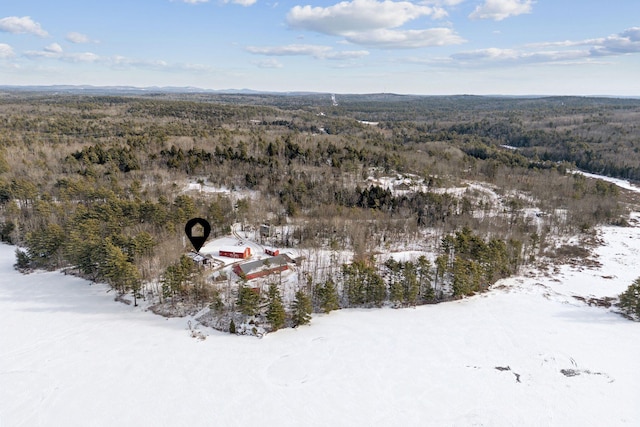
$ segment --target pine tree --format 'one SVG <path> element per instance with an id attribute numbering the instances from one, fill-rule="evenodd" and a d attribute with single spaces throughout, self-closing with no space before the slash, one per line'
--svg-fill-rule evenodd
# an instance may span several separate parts
<path id="1" fill-rule="evenodd" d="M 26 251 L 20 249 L 16 249 L 15 253 L 16 255 L 16 263 L 14 266 L 18 271 L 24 272 L 30 270 L 30 265 L 31 261 Z"/>
<path id="2" fill-rule="evenodd" d="M 626 291 L 619 296 L 619 305 L 622 310 L 629 315 L 634 316 L 637 318 L 640 318 L 640 276 L 628 287 Z"/>
<path id="3" fill-rule="evenodd" d="M 388 284 L 389 290 L 389 298 L 392 302 L 396 304 L 400 304 L 404 299 L 404 287 L 402 283 L 402 275 L 401 271 L 402 267 L 402 263 L 398 262 L 392 258 L 389 258 L 385 263 L 385 265 L 389 271 L 389 276 Z"/>
<path id="4" fill-rule="evenodd" d="M 36 267 L 58 267 L 61 261 L 60 252 L 60 248 L 64 241 L 65 237 L 65 233 L 62 227 L 57 224 L 53 223 L 43 227 L 36 232 L 28 232 L 26 235 L 26 246 L 28 254 L 32 264 Z"/>
<path id="5" fill-rule="evenodd" d="M 435 298 L 435 294 L 434 289 L 431 283 L 433 277 L 431 272 L 432 266 L 430 261 L 424 256 L 420 256 L 417 261 L 418 267 L 418 280 L 420 291 L 420 296 L 424 302 L 431 301 Z"/>
<path id="6" fill-rule="evenodd" d="M 373 268 L 371 268 L 368 273 L 366 291 L 367 299 L 370 304 L 377 306 L 381 306 L 385 300 L 387 296 L 387 291 L 386 286 L 383 279 L 377 274 Z"/>
<path id="7" fill-rule="evenodd" d="M 277 284 L 273 283 L 269 285 L 268 294 L 268 298 L 267 319 L 274 331 L 283 327 L 286 319 L 286 314 L 280 293 Z"/>
<path id="8" fill-rule="evenodd" d="M 403 274 L 404 272 L 404 302 L 409 305 L 416 305 L 417 303 L 420 292 L 420 285 L 417 278 L 416 266 L 412 261 L 408 261 L 404 263 Z"/>
<path id="9" fill-rule="evenodd" d="M 174 296 L 179 292 L 182 282 L 182 275 L 179 266 L 175 264 L 170 264 L 165 270 L 163 274 L 161 279 L 162 287 L 162 293 L 164 298 L 168 298 Z"/>
<path id="10" fill-rule="evenodd" d="M 387 288 L 383 279 L 379 276 L 374 267 L 368 264 L 371 262 L 367 260 L 355 260 L 351 265 L 343 264 L 343 274 L 345 291 L 347 295 L 350 306 L 367 305 L 379 306 L 383 303 L 387 296 Z"/>
<path id="11" fill-rule="evenodd" d="M 237 305 L 241 313 L 247 316 L 253 316 L 257 314 L 259 310 L 260 300 L 260 295 L 244 283 L 238 290 Z"/>
<path id="12" fill-rule="evenodd" d="M 340 308 L 339 301 L 339 297 L 337 287 L 332 279 L 328 279 L 325 283 L 316 287 L 316 296 L 318 300 L 319 307 L 322 312 L 327 313 Z"/>
<path id="13" fill-rule="evenodd" d="M 436 294 L 436 298 L 439 299 L 441 298 L 443 291 L 442 291 L 445 280 L 445 276 L 449 269 L 449 257 L 446 253 L 438 256 L 435 261 L 436 268 L 435 277 L 435 289 L 438 290 L 438 283 L 439 285 L 439 290 Z"/>
<path id="14" fill-rule="evenodd" d="M 469 276 L 470 262 L 460 257 L 456 257 L 453 263 L 452 274 L 453 274 L 452 285 L 452 297 L 461 297 L 465 295 L 470 295 L 472 292 L 472 284 Z"/>
<path id="15" fill-rule="evenodd" d="M 343 292 L 345 295 L 348 302 L 348 306 L 352 307 L 362 305 L 366 300 L 364 292 L 364 285 L 362 276 L 361 276 L 358 262 L 354 262 L 353 264 L 343 264 L 342 269 L 343 281 Z"/>
<path id="16" fill-rule="evenodd" d="M 132 263 L 128 261 L 126 256 L 119 247 L 113 244 L 110 238 L 107 238 L 104 243 L 104 251 L 105 257 L 101 269 L 102 274 L 109 284 L 123 294 L 129 290 L 132 290 L 134 294 L 134 304 L 137 305 L 137 299 L 138 293 L 141 287 L 141 281 L 139 272 L 136 266 Z"/>
<path id="17" fill-rule="evenodd" d="M 312 305 L 310 297 L 302 290 L 298 290 L 295 295 L 295 299 L 292 304 L 292 314 L 293 322 L 295 327 L 309 323 L 311 319 Z"/>

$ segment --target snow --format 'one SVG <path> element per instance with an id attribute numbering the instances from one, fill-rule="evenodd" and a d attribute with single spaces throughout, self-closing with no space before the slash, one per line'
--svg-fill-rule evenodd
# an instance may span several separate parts
<path id="1" fill-rule="evenodd" d="M 204 177 L 202 177 L 195 181 L 190 181 L 183 185 L 183 193 L 195 192 L 203 194 L 216 195 L 220 195 L 229 197 L 233 200 L 237 200 L 246 198 L 250 199 L 254 199 L 258 197 L 259 193 L 255 191 L 244 189 L 231 189 L 225 186 L 219 186 L 208 183 Z"/>
<path id="2" fill-rule="evenodd" d="M 603 227 L 599 235 L 606 244 L 597 250 L 598 268 L 559 266 L 552 277 L 539 272 L 498 282 L 490 292 L 455 302 L 404 309 L 343 310 L 326 315 L 315 315 L 310 326 L 282 330 L 261 339 L 235 336 L 200 327 L 205 340 L 191 338 L 187 318 L 166 319 L 115 301 L 107 287 L 55 272 L 37 272 L 25 276 L 13 270 L 15 247 L 0 245 L 0 426 L 222 425 L 305 426 L 401 425 L 406 426 L 640 426 L 640 368 L 640 323 L 628 321 L 609 309 L 588 306 L 572 296 L 615 296 L 640 275 L 636 268 L 640 245 L 640 227 L 629 228 Z"/>
<path id="3" fill-rule="evenodd" d="M 621 188 L 629 190 L 635 192 L 640 192 L 640 187 L 631 183 L 630 181 L 622 179 L 604 176 L 602 175 L 594 174 L 577 170 L 575 170 L 570 172 L 579 174 L 589 178 L 598 179 L 614 184 Z"/>

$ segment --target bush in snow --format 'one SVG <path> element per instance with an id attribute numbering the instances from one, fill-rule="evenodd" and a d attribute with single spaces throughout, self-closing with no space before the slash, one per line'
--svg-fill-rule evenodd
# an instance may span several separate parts
<path id="1" fill-rule="evenodd" d="M 640 319 L 640 276 L 630 285 L 624 293 L 620 294 L 619 299 L 619 307 L 627 314 L 631 316 L 636 318 L 636 320 Z"/>

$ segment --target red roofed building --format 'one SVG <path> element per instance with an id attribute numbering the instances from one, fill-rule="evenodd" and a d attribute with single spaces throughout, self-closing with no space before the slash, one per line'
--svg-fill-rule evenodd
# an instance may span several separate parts
<path id="1" fill-rule="evenodd" d="M 221 248 L 219 251 L 219 256 L 234 258 L 243 259 L 249 258 L 251 255 L 251 251 L 249 247 L 236 246 L 232 247 Z"/>
<path id="2" fill-rule="evenodd" d="M 273 256 L 277 256 L 280 254 L 279 249 L 270 247 L 266 247 L 265 250 L 264 250 L 267 255 Z"/>
<path id="3" fill-rule="evenodd" d="M 268 275 L 284 271 L 289 269 L 287 262 L 287 258 L 283 256 L 275 256 L 275 257 L 262 260 L 258 260 L 250 262 L 235 265 L 232 270 L 239 276 L 247 280 L 249 280 Z"/>

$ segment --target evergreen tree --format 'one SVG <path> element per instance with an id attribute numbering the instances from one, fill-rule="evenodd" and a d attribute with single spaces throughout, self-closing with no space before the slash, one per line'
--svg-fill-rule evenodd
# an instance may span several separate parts
<path id="1" fill-rule="evenodd" d="M 465 259 L 462 257 L 456 257 L 454 261 L 452 273 L 453 273 L 452 291 L 454 297 L 469 296 L 480 290 L 482 281 L 482 269 L 478 263 L 474 261 Z"/>
<path id="2" fill-rule="evenodd" d="M 15 229 L 15 223 L 9 220 L 8 221 L 1 223 L 0 224 L 0 241 L 11 244 L 13 243 L 12 236 L 13 233 Z"/>
<path id="3" fill-rule="evenodd" d="M 640 319 L 640 276 L 628 287 L 626 291 L 619 296 L 619 305 L 622 310 L 626 313 L 631 316 L 635 316 L 637 320 Z"/>
<path id="4" fill-rule="evenodd" d="M 273 331 L 278 330 L 284 326 L 286 319 L 286 313 L 277 284 L 273 283 L 269 285 L 268 294 L 267 320 L 271 325 Z"/>
<path id="5" fill-rule="evenodd" d="M 347 295 L 349 306 L 368 305 L 380 306 L 386 297 L 386 285 L 384 281 L 367 261 L 363 260 L 357 260 L 349 265 L 343 265 L 344 290 Z"/>
<path id="6" fill-rule="evenodd" d="M 460 297 L 466 295 L 470 295 L 472 292 L 472 286 L 469 275 L 469 262 L 461 257 L 456 257 L 454 260 L 452 270 L 453 277 L 452 282 L 452 291 L 453 297 Z"/>
<path id="7" fill-rule="evenodd" d="M 257 314 L 259 310 L 260 306 L 260 295 L 245 283 L 238 289 L 237 305 L 241 313 L 247 316 L 253 316 Z"/>
<path id="8" fill-rule="evenodd" d="M 386 300 L 387 294 L 386 286 L 383 279 L 378 275 L 372 267 L 367 270 L 366 283 L 366 291 L 367 303 L 372 304 L 376 306 L 380 306 Z"/>
<path id="9" fill-rule="evenodd" d="M 163 297 L 166 298 L 173 297 L 180 292 L 183 279 L 183 276 L 181 270 L 177 264 L 170 264 L 165 270 L 162 276 L 161 280 Z"/>
<path id="10" fill-rule="evenodd" d="M 95 281 L 99 273 L 98 269 L 102 258 L 103 250 L 103 239 L 100 221 L 94 218 L 84 218 L 80 215 L 75 215 L 68 226 L 68 230 L 65 243 L 63 245 L 63 252 L 68 261 L 79 269 L 82 274 L 86 275 Z"/>
<path id="11" fill-rule="evenodd" d="M 502 240 L 493 238 L 488 243 L 486 252 L 483 255 L 482 259 L 484 266 L 486 282 L 492 283 L 500 278 L 507 277 L 510 273 L 510 269 L 506 243 Z"/>
<path id="12" fill-rule="evenodd" d="M 312 308 L 313 309 L 311 300 L 309 296 L 302 290 L 298 290 L 295 295 L 295 299 L 292 304 L 291 311 L 292 309 L 292 315 L 293 323 L 295 327 L 309 323 L 311 319 Z"/>
<path id="13" fill-rule="evenodd" d="M 15 252 L 16 254 L 16 263 L 14 266 L 18 271 L 24 272 L 30 270 L 30 265 L 31 261 L 26 251 L 18 249 L 17 248 Z"/>
<path id="14" fill-rule="evenodd" d="M 189 295 L 197 300 L 204 298 L 205 290 L 205 281 L 202 268 L 197 265 L 189 256 L 182 255 L 180 259 L 166 268 L 161 278 L 163 296 L 166 298 L 173 297 L 178 295 L 187 296 Z"/>
<path id="15" fill-rule="evenodd" d="M 446 253 L 438 256 L 435 261 L 436 269 L 436 275 L 435 273 L 436 281 L 436 291 L 439 283 L 439 290 L 436 294 L 436 298 L 439 299 L 442 297 L 444 280 L 445 280 L 445 275 L 447 274 L 449 265 L 449 258 L 448 253 L 444 252 Z"/>
<path id="16" fill-rule="evenodd" d="M 390 258 L 384 263 L 388 270 L 388 275 L 389 297 L 390 301 L 396 304 L 402 303 L 404 299 L 404 287 L 402 282 L 403 278 L 402 271 L 402 263 L 398 262 L 392 258 Z"/>
<path id="17" fill-rule="evenodd" d="M 340 309 L 339 301 L 339 297 L 337 287 L 332 279 L 328 279 L 323 284 L 316 286 L 316 297 L 317 297 L 320 310 L 325 313 L 329 313 L 330 311 Z"/>
<path id="18" fill-rule="evenodd" d="M 431 262 L 423 255 L 417 259 L 418 276 L 417 280 L 419 285 L 421 299 L 426 302 L 431 301 L 435 298 L 435 294 L 434 289 L 431 283 L 432 279 L 432 269 Z"/>
<path id="19" fill-rule="evenodd" d="M 108 237 L 104 244 L 104 251 L 105 255 L 104 262 L 101 268 L 102 274 L 109 284 L 116 289 L 122 294 L 130 290 L 134 293 L 134 305 L 137 305 L 137 300 L 138 294 L 141 288 L 141 281 L 139 272 L 136 266 L 132 263 L 128 261 L 126 256 L 119 247 L 113 244 Z"/>
<path id="20" fill-rule="evenodd" d="M 350 307 L 361 305 L 365 302 L 363 280 L 360 274 L 360 270 L 357 263 L 355 262 L 352 264 L 344 264 L 342 267 L 342 273 L 344 282 L 343 285 L 343 291 Z"/>
<path id="21" fill-rule="evenodd" d="M 408 261 L 403 264 L 404 283 L 403 281 L 404 300 L 405 304 L 410 305 L 416 306 L 420 292 L 420 285 L 417 278 L 417 273 L 416 266 L 412 261 Z"/>
<path id="22" fill-rule="evenodd" d="M 61 262 L 59 249 L 64 241 L 65 235 L 64 230 L 57 224 L 51 223 L 34 232 L 27 233 L 26 238 L 26 245 L 28 253 L 32 263 L 35 267 L 58 267 Z"/>

